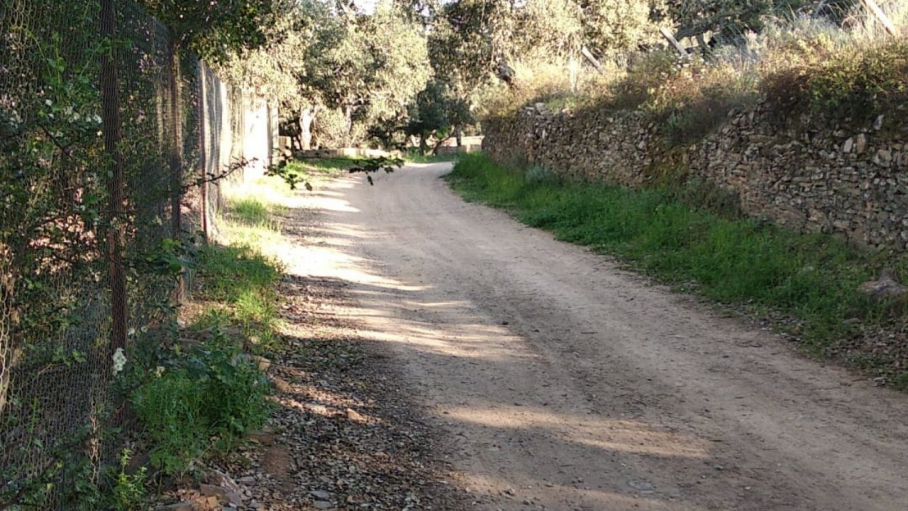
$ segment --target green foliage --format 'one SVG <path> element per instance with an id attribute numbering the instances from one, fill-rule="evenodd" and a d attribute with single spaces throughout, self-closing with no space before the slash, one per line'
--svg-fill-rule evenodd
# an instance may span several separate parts
<path id="1" fill-rule="evenodd" d="M 254 363 L 243 354 L 239 345 L 220 331 L 215 331 L 210 340 L 185 350 L 178 345 L 170 351 L 162 352 L 154 365 L 144 369 L 149 378 L 132 392 L 131 400 L 142 427 L 151 442 L 151 463 L 171 475 L 178 475 L 192 469 L 204 456 L 216 454 L 232 448 L 249 430 L 260 427 L 267 416 L 268 408 L 266 397 L 270 391 L 267 381 Z"/>
<path id="2" fill-rule="evenodd" d="M 643 1 L 635 0 L 583 0 L 578 2 L 582 12 L 583 35 L 587 43 L 599 53 L 606 55 L 635 49 L 640 46 L 654 43 L 659 39 L 658 28 L 654 22 L 660 15 L 664 9 L 663 3 L 658 0 Z"/>
<path id="3" fill-rule="evenodd" d="M 199 274 L 202 282 L 199 292 L 200 298 L 223 303 L 224 309 L 213 308 L 197 320 L 196 328 L 238 328 L 244 335 L 247 348 L 259 351 L 273 344 L 278 323 L 276 297 L 273 287 L 280 277 L 280 268 L 275 262 L 247 246 L 222 246 L 210 245 L 203 250 L 199 268 Z"/>
<path id="4" fill-rule="evenodd" d="M 549 182 L 528 182 L 522 174 L 499 167 L 483 156 L 467 154 L 460 159 L 450 177 L 454 186 L 469 198 L 506 208 L 526 224 L 554 231 L 560 239 L 592 247 L 596 251 L 613 254 L 661 281 L 676 284 L 722 303 L 743 306 L 754 312 L 778 311 L 794 319 L 792 331 L 817 350 L 830 346 L 847 333 L 843 320 L 854 317 L 871 322 L 882 313 L 855 289 L 876 274 L 875 258 L 824 235 L 802 235 L 753 220 L 734 218 L 733 200 L 703 189 L 687 191 L 664 189 L 637 191 L 601 184 L 560 184 Z M 697 197 L 711 197 L 720 214 L 703 207 L 691 207 L 687 202 Z"/>
<path id="5" fill-rule="evenodd" d="M 902 105 L 908 100 L 908 44 L 902 39 L 866 52 L 840 54 L 818 69 L 802 73 L 807 75 L 806 94 L 815 113 L 834 112 L 839 116 L 856 120 L 868 120 L 880 114 Z"/>
<path id="6" fill-rule="evenodd" d="M 195 268 L 195 260 L 198 255 L 195 244 L 195 240 L 177 240 L 170 238 L 163 238 L 155 249 L 142 254 L 134 263 L 137 270 L 143 273 L 175 278 L 183 274 L 187 270 Z"/>
<path id="7" fill-rule="evenodd" d="M 179 369 L 171 369 L 162 375 L 137 388 L 132 395 L 133 406 L 145 432 L 152 443 L 151 452 L 152 464 L 170 474 L 181 474 L 191 468 L 208 447 L 209 425 L 202 411 L 202 398 L 200 386 L 186 375 L 185 370 Z"/>
<path id="8" fill-rule="evenodd" d="M 529 0 L 520 6 L 505 0 L 458 0 L 443 5 L 428 40 L 437 76 L 454 84 L 462 99 L 469 99 L 480 88 L 493 84 L 497 79 L 506 82 L 514 89 L 523 85 L 514 84 L 513 69 L 516 62 L 538 60 L 550 61 L 566 58 L 580 59 L 580 47 L 588 46 L 601 55 L 611 55 L 654 42 L 659 36 L 654 20 L 661 16 L 662 5 L 661 1 L 611 0 Z"/>
<path id="9" fill-rule="evenodd" d="M 430 76 L 430 70 L 426 42 L 418 25 L 400 11 L 385 4 L 378 4 L 375 14 L 369 15 L 346 12 L 323 17 L 309 53 L 310 65 L 301 80 L 318 98 L 318 102 L 343 115 L 345 139 L 342 145 L 349 146 L 356 142 L 352 137 L 355 122 L 369 123 L 398 116 L 424 87 Z"/>
<path id="10" fill-rule="evenodd" d="M 297 164 L 291 164 L 293 162 L 283 161 L 278 164 L 270 166 L 267 171 L 266 175 L 280 178 L 288 185 L 291 190 L 296 190 L 301 182 L 309 192 L 313 189 L 309 181 L 309 175 L 305 168 Z"/>
<path id="11" fill-rule="evenodd" d="M 100 55 L 110 45 L 87 35 L 97 33 L 95 1 L 69 5 L 43 5 L 34 11 L 39 18 L 6 23 L 0 47 L 8 77 L 0 102 L 0 257 L 5 262 L 4 272 L 10 272 L 0 285 L 9 287 L 10 305 L 17 313 L 13 334 L 19 349 L 29 350 L 40 341 L 59 338 L 77 319 L 81 304 L 69 293 L 62 292 L 51 276 L 65 272 L 73 282 L 92 279 L 102 259 L 102 244 L 107 226 L 105 176 L 101 158 L 102 140 L 97 135 L 101 125 L 100 102 L 95 85 Z M 65 36 L 51 20 L 65 17 L 69 23 Z M 4 401 L 6 389 L 0 386 L 0 402 Z M 39 33 L 31 32 L 46 23 L 46 28 Z"/>
<path id="12" fill-rule="evenodd" d="M 423 153 L 427 152 L 426 143 L 431 137 L 437 141 L 433 150 L 433 154 L 443 142 L 454 135 L 454 129 L 458 126 L 463 126 L 475 122 L 466 101 L 456 95 L 447 83 L 438 79 L 434 79 L 427 84 L 425 89 L 417 95 L 416 101 L 409 106 L 408 116 L 409 120 L 404 130 L 406 135 L 419 137 L 421 145 L 420 149 Z"/>
<path id="13" fill-rule="evenodd" d="M 249 432 L 261 427 L 267 417 L 269 407 L 266 398 L 270 391 L 270 384 L 255 364 L 243 354 L 241 348 L 236 342 L 224 335 L 215 334 L 211 340 L 200 347 L 190 351 L 184 363 L 188 375 L 200 385 L 202 397 L 201 402 L 201 410 L 210 431 L 218 437 L 218 449 L 226 449 L 231 447 Z"/>
<path id="14" fill-rule="evenodd" d="M 565 76 L 573 67 L 552 59 L 514 63 L 517 86 L 505 91 L 490 88 L 484 97 L 484 111 L 503 116 L 524 105 L 539 102 L 551 104 L 553 110 L 587 108 L 640 109 L 649 114 L 653 121 L 664 127 L 668 146 L 681 146 L 702 138 L 722 123 L 730 110 L 751 107 L 761 95 L 769 98 L 768 107 L 775 109 L 785 119 L 796 119 L 800 113 L 808 113 L 821 122 L 832 117 L 842 121 L 867 121 L 905 102 L 905 40 L 882 34 L 878 24 L 859 7 L 849 11 L 847 27 L 837 25 L 829 18 L 818 16 L 800 16 L 788 10 L 804 2 L 747 2 L 729 6 L 725 1 L 670 3 L 667 12 L 699 5 L 708 10 L 687 12 L 690 16 L 710 19 L 704 26 L 716 23 L 734 32 L 734 45 L 721 43 L 702 55 L 699 51 L 681 57 L 674 49 L 656 46 L 644 52 L 628 52 L 626 65 L 609 68 L 608 75 L 588 84 L 579 78 L 568 81 Z M 903 2 L 881 2 L 898 27 L 908 17 L 908 9 Z M 781 6 L 786 9 L 756 21 L 742 14 L 772 12 Z M 739 31 L 746 25 L 758 31 Z M 650 17 L 658 16 L 654 5 Z"/>
<path id="15" fill-rule="evenodd" d="M 271 287 L 280 277 L 280 270 L 276 263 L 250 247 L 244 246 L 228 246 L 210 245 L 200 249 L 199 258 L 198 274 L 202 281 L 199 297 L 206 300 L 234 303 L 247 294 L 255 294 L 272 293 Z"/>
<path id="16" fill-rule="evenodd" d="M 267 379 L 242 349 L 254 340 L 259 343 L 267 342 L 276 329 L 277 311 L 274 285 L 282 274 L 276 263 L 249 247 L 206 245 L 198 251 L 199 296 L 205 300 L 220 303 L 208 307 L 189 330 L 180 334 L 174 327 L 158 332 L 143 332 L 131 350 L 125 380 L 133 407 L 150 442 L 152 465 L 171 475 L 178 475 L 190 470 L 203 458 L 232 450 L 251 429 L 259 428 L 267 417 L 269 406 L 266 399 L 270 391 Z M 231 208 L 243 218 L 260 226 L 267 221 L 268 209 L 261 202 L 248 198 L 231 204 Z M 133 494 L 134 480 L 123 479 L 120 492 L 124 499 Z M 243 339 L 232 338 L 227 332 L 238 328 L 242 331 Z"/>
<path id="17" fill-rule="evenodd" d="M 107 495 L 107 507 L 116 511 L 140 511 L 146 508 L 146 496 L 147 490 L 145 486 L 147 477 L 147 467 L 141 467 L 132 474 L 128 473 L 127 469 L 132 453 L 129 449 L 124 449 L 121 455 L 119 471 L 115 475 L 113 484 Z"/>
<path id="18" fill-rule="evenodd" d="M 525 170 L 524 175 L 525 182 L 532 185 L 537 184 L 550 183 L 554 183 L 558 181 L 557 177 L 549 168 L 537 165 L 529 167 Z"/>
<path id="19" fill-rule="evenodd" d="M 270 224 L 271 220 L 271 210 L 268 205 L 254 198 L 246 198 L 232 201 L 229 203 L 229 214 L 232 220 L 245 224 L 255 226 L 262 226 Z"/>
<path id="20" fill-rule="evenodd" d="M 379 158 L 368 158 L 356 161 L 358 163 L 348 169 L 350 173 L 365 173 L 370 186 L 374 184 L 371 174 L 381 171 L 388 173 L 392 173 L 395 168 L 400 168 L 404 163 L 403 159 L 397 158 L 377 157 Z"/>
<path id="21" fill-rule="evenodd" d="M 232 54 L 263 45 L 266 41 L 266 30 L 273 21 L 273 0 L 219 0 L 215 2 L 205 2 L 193 0 L 140 0 L 146 8 L 170 29 L 178 46 L 189 48 L 206 60 L 215 61 L 226 59 Z"/>

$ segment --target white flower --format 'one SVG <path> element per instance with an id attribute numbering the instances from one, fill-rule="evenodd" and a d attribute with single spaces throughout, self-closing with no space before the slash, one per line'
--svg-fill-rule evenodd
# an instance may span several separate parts
<path id="1" fill-rule="evenodd" d="M 161 376 L 165 370 L 165 367 L 161 366 L 157 366 L 155 371 L 156 377 L 161 377 Z"/>
<path id="2" fill-rule="evenodd" d="M 122 348 L 117 348 L 113 356 L 113 374 L 116 375 L 123 370 L 124 367 L 127 360 Z"/>

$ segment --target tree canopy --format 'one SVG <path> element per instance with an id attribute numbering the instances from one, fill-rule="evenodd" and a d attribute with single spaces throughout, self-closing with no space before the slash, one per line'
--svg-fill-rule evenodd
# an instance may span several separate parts
<path id="1" fill-rule="evenodd" d="M 266 34 L 274 19 L 273 15 L 277 0 L 215 0 L 209 1 L 187 0 L 139 0 L 143 5 L 170 29 L 179 46 L 190 48 L 205 59 L 216 61 L 247 49 L 261 46 L 266 43 Z"/>
<path id="2" fill-rule="evenodd" d="M 796 9 L 815 0 L 381 0 L 372 12 L 361 11 L 349 0 L 219 0 L 208 2 L 189 0 L 142 0 L 177 36 L 180 44 L 215 62 L 230 79 L 281 103 L 286 128 L 301 138 L 300 146 L 309 147 L 312 139 L 331 145 L 364 143 L 370 134 L 382 144 L 395 144 L 402 136 L 437 137 L 474 122 L 473 115 L 481 109 L 490 91 L 502 95 L 519 86 L 519 80 L 546 63 L 570 67 L 571 77 L 585 54 L 607 59 L 664 43 L 658 29 L 668 28 L 685 37 L 759 30 L 762 15 L 780 9 Z"/>

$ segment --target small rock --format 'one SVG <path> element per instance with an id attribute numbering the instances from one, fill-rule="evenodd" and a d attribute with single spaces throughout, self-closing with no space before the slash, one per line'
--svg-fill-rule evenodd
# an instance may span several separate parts
<path id="1" fill-rule="evenodd" d="M 875 120 L 873 124 L 873 129 L 877 131 L 881 130 L 882 129 L 885 116 L 883 115 L 879 115 Z"/>
<path id="2" fill-rule="evenodd" d="M 366 418 L 362 415 L 351 408 L 347 408 L 345 413 L 348 419 L 352 421 L 362 423 L 367 422 Z"/>
<path id="3" fill-rule="evenodd" d="M 252 432 L 248 435 L 250 440 L 256 441 L 265 445 L 269 445 L 273 444 L 275 436 L 273 432 L 267 429 L 264 429 L 261 431 Z"/>
<path id="4" fill-rule="evenodd" d="M 331 502 L 322 500 L 317 500 L 313 502 L 313 506 L 317 508 L 318 509 L 330 509 L 334 506 Z"/>
<path id="5" fill-rule="evenodd" d="M 891 268 L 885 268 L 882 272 L 878 280 L 866 282 L 859 287 L 859 291 L 868 295 L 873 301 L 878 302 L 890 299 L 897 299 L 902 297 L 908 292 L 908 288 L 899 283 L 895 270 Z"/>
<path id="6" fill-rule="evenodd" d="M 631 479 L 627 481 L 627 485 L 632 488 L 642 492 L 651 492 L 655 490 L 655 488 L 653 484 L 647 481 L 639 479 Z"/>
<path id="7" fill-rule="evenodd" d="M 237 482 L 243 484 L 253 484 L 257 481 L 256 480 L 255 476 L 247 476 L 237 479 Z"/>
<path id="8" fill-rule="evenodd" d="M 258 367 L 260 371 L 266 372 L 272 366 L 272 361 L 266 358 L 261 356 L 254 355 L 249 357 Z"/>
<path id="9" fill-rule="evenodd" d="M 875 156 L 873 160 L 877 164 L 882 166 L 887 167 L 891 164 L 892 160 L 892 153 L 888 150 L 880 149 Z"/>
<path id="10" fill-rule="evenodd" d="M 848 138 L 843 145 L 842 150 L 843 153 L 850 153 L 852 150 L 854 146 L 854 138 Z"/>
<path id="11" fill-rule="evenodd" d="M 265 506 L 261 503 L 256 500 L 252 500 L 249 504 L 249 507 L 256 510 L 261 509 Z"/>
<path id="12" fill-rule="evenodd" d="M 238 492 L 219 486 L 208 484 L 200 484 L 200 490 L 202 495 L 215 497 L 220 501 L 224 503 L 230 503 L 236 506 L 242 505 L 242 499 L 238 493 Z"/>
<path id="13" fill-rule="evenodd" d="M 176 503 L 170 504 L 164 506 L 156 507 L 153 511 L 195 511 L 196 508 L 192 502 L 180 502 Z"/>
<path id="14" fill-rule="evenodd" d="M 868 141 L 866 134 L 860 133 L 862 134 L 857 135 L 855 139 L 854 145 L 854 149 L 857 154 L 861 154 L 865 152 L 867 147 Z"/>
<path id="15" fill-rule="evenodd" d="M 314 497 L 319 500 L 329 501 L 331 499 L 331 495 L 329 492 L 320 490 L 314 490 L 316 491 L 312 491 L 308 492 Z"/>
<path id="16" fill-rule="evenodd" d="M 230 477 L 226 474 L 218 470 L 212 470 L 206 474 L 204 481 L 208 484 L 225 488 L 231 491 L 238 492 L 240 489 L 238 484 Z"/>

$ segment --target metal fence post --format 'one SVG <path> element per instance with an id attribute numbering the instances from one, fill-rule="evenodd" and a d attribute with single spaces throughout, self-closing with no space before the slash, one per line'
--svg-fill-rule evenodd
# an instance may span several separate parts
<path id="1" fill-rule="evenodd" d="M 206 128 L 206 124 L 208 120 L 207 96 L 208 88 L 206 83 L 207 79 L 207 69 L 204 63 L 200 61 L 198 66 L 199 90 L 198 110 L 199 126 L 199 161 L 200 175 L 201 227 L 206 241 L 209 236 L 209 232 L 208 189 L 209 185 L 207 172 L 208 166 L 208 155 L 206 151 L 208 130 Z"/>
<path id="2" fill-rule="evenodd" d="M 124 194 L 124 176 L 122 156 L 120 151 L 121 131 L 119 110 L 118 77 L 115 55 L 116 14 L 114 4 L 115 0 L 101 0 L 100 20 L 101 24 L 101 37 L 108 42 L 108 46 L 101 56 L 100 91 L 102 105 L 102 122 L 105 150 L 108 162 L 107 190 L 109 195 L 107 236 L 112 325 L 111 330 L 111 351 L 126 347 L 127 327 L 127 309 L 126 280 L 123 261 L 125 241 Z"/>

